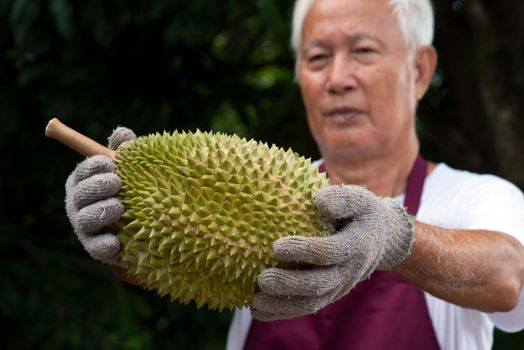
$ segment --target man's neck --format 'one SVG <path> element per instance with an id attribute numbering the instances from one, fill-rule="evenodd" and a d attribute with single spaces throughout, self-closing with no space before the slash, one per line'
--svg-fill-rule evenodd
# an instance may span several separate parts
<path id="1" fill-rule="evenodd" d="M 346 157 L 342 158 L 337 156 L 324 158 L 326 168 L 329 174 L 330 180 L 332 184 L 352 184 L 366 186 L 371 191 L 380 196 L 386 196 L 393 197 L 404 193 L 406 187 L 406 183 L 418 153 L 418 144 L 412 147 L 401 155 L 397 156 L 381 157 L 368 157 L 364 159 L 355 159 L 351 157 Z"/>

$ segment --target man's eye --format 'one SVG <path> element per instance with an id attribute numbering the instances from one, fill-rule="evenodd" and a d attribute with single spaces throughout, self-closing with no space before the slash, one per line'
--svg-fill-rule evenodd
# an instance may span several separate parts
<path id="1" fill-rule="evenodd" d="M 327 59 L 327 55 L 319 54 L 318 55 L 314 55 L 309 58 L 309 62 L 312 63 L 321 61 Z"/>
<path id="2" fill-rule="evenodd" d="M 313 54 L 315 55 L 308 56 L 306 61 L 307 65 L 308 68 L 312 70 L 320 70 L 324 68 L 327 64 L 329 60 L 330 56 L 326 54 Z"/>
<path id="3" fill-rule="evenodd" d="M 374 53 L 377 51 L 373 48 L 369 47 L 366 47 L 356 48 L 355 52 L 359 54 L 369 54 Z"/>

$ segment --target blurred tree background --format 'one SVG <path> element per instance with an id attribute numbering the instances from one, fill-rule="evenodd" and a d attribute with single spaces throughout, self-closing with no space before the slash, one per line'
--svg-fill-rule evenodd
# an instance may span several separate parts
<path id="1" fill-rule="evenodd" d="M 0 146 L 3 165 L 0 172 L 0 259 L 1 269 L 0 306 L 3 349 L 222 349 L 231 313 L 198 309 L 193 305 L 179 305 L 148 291 L 119 283 L 103 265 L 89 258 L 75 238 L 66 219 L 63 202 L 65 178 L 82 157 L 42 135 L 48 119 L 58 115 L 65 123 L 103 143 L 116 125 L 126 125 L 141 134 L 164 130 L 214 130 L 234 133 L 290 148 L 307 157 L 318 157 L 305 122 L 299 91 L 293 80 L 293 57 L 288 45 L 292 2 L 275 0 L 240 1 L 116 0 L 0 0 Z M 428 158 L 463 168 L 502 175 L 524 188 L 524 56 L 524 1 L 440 0 L 435 4 L 437 13 L 436 44 L 440 54 L 439 68 L 426 99 L 420 104 L 419 123 L 423 150 Z M 495 349 L 524 349 L 524 333 L 506 335 L 497 331 Z"/>

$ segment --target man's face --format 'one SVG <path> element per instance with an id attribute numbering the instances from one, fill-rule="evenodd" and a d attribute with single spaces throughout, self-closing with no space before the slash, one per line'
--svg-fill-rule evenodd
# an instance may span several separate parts
<path id="1" fill-rule="evenodd" d="M 329 152 L 362 156 L 387 152 L 413 132 L 413 121 L 418 94 L 415 87 L 416 69 L 408 56 L 408 48 L 396 18 L 386 0 L 319 0 L 313 6 L 304 20 L 298 66 L 298 77 L 307 115 L 310 130 L 324 156 Z"/>

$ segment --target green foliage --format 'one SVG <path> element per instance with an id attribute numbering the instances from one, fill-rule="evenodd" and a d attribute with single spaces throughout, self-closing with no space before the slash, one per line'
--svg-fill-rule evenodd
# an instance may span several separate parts
<path id="1" fill-rule="evenodd" d="M 102 143 L 116 125 L 128 126 L 140 134 L 165 130 L 212 130 L 232 132 L 293 149 L 302 155 L 314 157 L 318 155 L 308 131 L 298 90 L 293 81 L 293 58 L 289 49 L 289 24 L 292 2 L 273 0 L 241 1 L 112 0 L 2 0 L 0 4 L 0 151 L 3 159 L 0 174 L 0 263 L 2 267 L 2 287 L 0 291 L 0 320 L 4 326 L 2 344 L 7 349 L 223 349 L 230 315 L 172 303 L 149 292 L 117 282 L 105 267 L 88 257 L 72 233 L 65 215 L 63 201 L 65 179 L 81 156 L 42 136 L 45 125 L 51 117 L 55 116 Z M 452 116 L 445 88 L 437 85 L 431 94 L 440 115 Z M 497 341 L 501 349 L 522 348 L 523 334 L 510 336 L 497 333 Z"/>
<path id="2" fill-rule="evenodd" d="M 302 142 L 307 132 L 300 111 L 300 97 L 292 81 L 292 58 L 287 48 L 289 4 L 276 1 L 249 3 L 233 0 L 224 2 L 202 1 L 129 1 L 13 0 L 0 2 L 0 142 L 4 165 L 0 177 L 0 245 L 3 287 L 0 291 L 0 319 L 7 327 L 3 343 L 7 349 L 171 349 L 176 348 L 223 349 L 231 315 L 173 303 L 151 292 L 117 282 L 105 267 L 88 257 L 72 233 L 63 209 L 64 181 L 80 157 L 57 143 L 44 138 L 43 131 L 48 118 L 56 116 L 102 143 L 116 125 L 123 124 L 142 134 L 160 130 L 196 129 L 232 132 L 295 149 L 303 154 L 316 154 L 312 142 Z M 285 124 L 297 137 L 289 137 L 286 128 L 279 133 L 269 132 Z"/>

